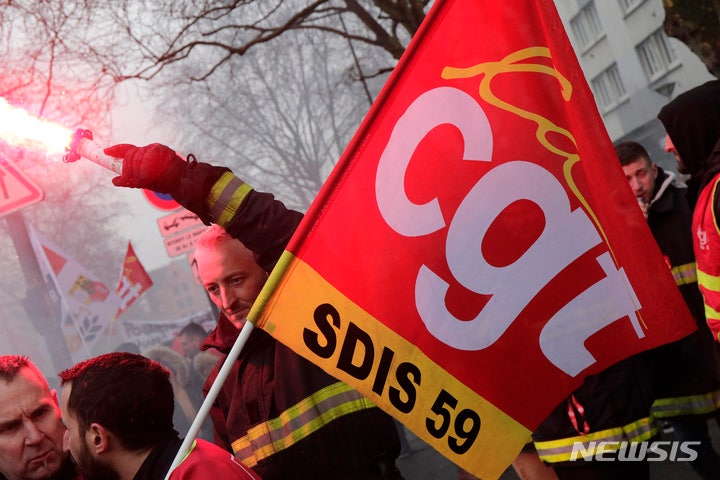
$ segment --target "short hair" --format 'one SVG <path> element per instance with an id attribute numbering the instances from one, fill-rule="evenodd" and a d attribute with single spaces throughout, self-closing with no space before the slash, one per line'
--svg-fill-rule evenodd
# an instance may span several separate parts
<path id="1" fill-rule="evenodd" d="M 14 380 L 18 374 L 23 368 L 27 368 L 36 373 L 39 378 L 43 380 L 43 383 L 49 387 L 47 380 L 41 371 L 27 356 L 21 355 L 0 355 L 0 379 L 8 383 Z"/>
<path id="2" fill-rule="evenodd" d="M 638 160 L 638 158 L 642 158 L 651 163 L 653 163 L 646 149 L 639 143 L 632 141 L 626 141 L 618 143 L 615 147 L 615 150 L 621 165 L 624 166 L 628 165 Z"/>
<path id="3" fill-rule="evenodd" d="M 28 366 L 30 363 L 28 356 L 16 355 L 4 355 L 0 357 L 0 379 L 9 382 L 13 380 L 21 369 Z"/>
<path id="4" fill-rule="evenodd" d="M 226 242 L 233 241 L 240 243 L 252 256 L 257 263 L 258 259 L 258 255 L 253 251 L 247 248 L 243 242 L 229 234 L 224 228 L 217 224 L 212 224 L 199 236 L 194 249 L 215 249 L 217 246 Z M 195 265 L 197 265 L 196 261 L 195 259 Z"/>
<path id="5" fill-rule="evenodd" d="M 224 228 L 217 224 L 211 224 L 198 238 L 196 244 L 196 248 L 203 247 L 207 248 L 215 246 L 226 241 L 234 240 L 239 241 L 230 235 Z"/>
<path id="6" fill-rule="evenodd" d="M 180 336 L 185 335 L 205 338 L 208 334 L 202 326 L 194 322 L 190 322 L 180 330 L 178 334 Z"/>
<path id="7" fill-rule="evenodd" d="M 114 433 L 125 448 L 136 451 L 154 446 L 173 431 L 173 420 L 174 400 L 169 371 L 159 363 L 141 355 L 127 352 L 112 352 L 83 361 L 68 369 L 60 372 L 61 385 L 72 384 L 72 389 L 67 400 L 67 408 L 77 418 L 81 433 L 86 432 L 92 423 L 98 423 Z"/>

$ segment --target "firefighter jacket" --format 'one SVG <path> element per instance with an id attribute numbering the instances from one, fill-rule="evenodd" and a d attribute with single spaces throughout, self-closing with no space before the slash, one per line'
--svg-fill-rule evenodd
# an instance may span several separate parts
<path id="1" fill-rule="evenodd" d="M 170 475 L 169 480 L 261 480 L 251 469 L 240 463 L 228 452 L 213 444 L 201 439 L 195 439 L 188 453 Z M 155 446 L 143 463 L 132 480 L 153 480 L 164 479 L 182 443 L 181 439 L 176 435 L 172 435 L 160 444 Z"/>
<path id="2" fill-rule="evenodd" d="M 576 455 L 580 448 L 587 452 L 602 448 L 606 452 L 619 449 L 623 442 L 643 442 L 659 434 L 658 425 L 650 415 L 650 407 L 653 401 L 649 359 L 644 352 L 617 363 L 597 374 L 587 376 L 581 386 L 559 404 L 532 434 L 535 447 L 541 460 L 556 467 L 569 466 L 574 462 L 586 461 Z"/>
<path id="3" fill-rule="evenodd" d="M 707 414 L 716 410 L 715 399 L 720 393 L 712 336 L 705 320 L 702 296 L 698 287 L 696 266 L 691 233 L 692 213 L 684 195 L 686 190 L 673 185 L 675 175 L 658 168 L 655 189 L 648 213 L 648 224 L 684 299 L 696 322 L 697 330 L 683 339 L 656 348 L 649 352 L 655 373 L 653 414 L 657 419 L 687 415 Z"/>
<path id="4" fill-rule="evenodd" d="M 717 208 L 718 186 L 720 182 L 720 174 L 718 174 L 701 190 L 694 213 L 692 230 L 694 246 L 696 254 L 698 271 L 698 281 L 704 300 L 704 307 L 707 323 L 716 341 L 720 341 L 720 254 L 720 234 L 718 227 L 716 212 Z"/>
<path id="5" fill-rule="evenodd" d="M 296 479 L 334 479 L 359 480 L 401 478 L 393 462 L 400 452 L 399 436 L 392 418 L 346 384 L 335 379 L 259 329 L 254 329 L 210 411 L 218 442 L 235 453 L 236 458 L 252 468 L 265 480 Z M 300 213 L 289 210 L 270 194 L 256 192 L 226 169 L 197 163 L 198 177 L 177 200 L 194 211 L 205 223 L 215 222 L 255 253 L 257 263 L 268 272 L 272 270 L 302 217 Z M 215 347 L 227 356 L 239 332 L 222 314 L 215 328 L 201 348 Z M 206 381 L 204 389 L 206 395 L 220 368 L 221 361 Z"/>

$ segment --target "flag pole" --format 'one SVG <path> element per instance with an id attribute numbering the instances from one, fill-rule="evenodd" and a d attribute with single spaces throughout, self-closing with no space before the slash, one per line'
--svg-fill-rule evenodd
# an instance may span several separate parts
<path id="1" fill-rule="evenodd" d="M 246 321 L 241 330 L 232 348 L 226 357 L 222 366 L 188 431 L 165 477 L 165 480 L 169 480 L 172 471 L 178 466 L 189 450 L 193 443 L 218 394 L 229 374 L 232 367 L 246 343 L 254 327 L 253 323 Z"/>

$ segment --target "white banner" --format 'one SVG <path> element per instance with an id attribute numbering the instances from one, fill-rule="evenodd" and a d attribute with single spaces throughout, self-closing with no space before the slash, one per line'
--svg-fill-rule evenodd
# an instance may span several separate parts
<path id="1" fill-rule="evenodd" d="M 166 321 L 130 320 L 119 320 L 118 322 L 128 342 L 136 343 L 142 352 L 151 347 L 158 345 L 171 343 L 181 329 L 191 322 L 199 324 L 209 333 L 215 326 L 217 320 L 211 310 L 179 319 Z"/>
<path id="2" fill-rule="evenodd" d="M 93 348 L 113 319 L 121 301 L 117 295 L 78 262 L 66 254 L 50 240 L 42 235 L 32 226 L 28 225 L 29 236 L 42 273 L 54 302 L 62 313 L 61 326 L 72 357 L 75 362 L 88 358 Z"/>

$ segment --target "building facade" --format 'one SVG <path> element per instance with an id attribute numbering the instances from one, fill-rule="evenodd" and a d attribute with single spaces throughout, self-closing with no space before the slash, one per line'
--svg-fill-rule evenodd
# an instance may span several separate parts
<path id="1" fill-rule="evenodd" d="M 658 112 L 666 103 L 685 91 L 714 78 L 696 55 L 683 43 L 666 35 L 663 30 L 664 12 L 662 0 L 555 0 L 555 4 L 577 56 L 611 140 L 615 143 L 624 140 L 634 140 L 643 144 L 655 161 L 664 168 L 676 171 L 675 159 L 663 150 L 665 131 L 656 117 Z"/>

